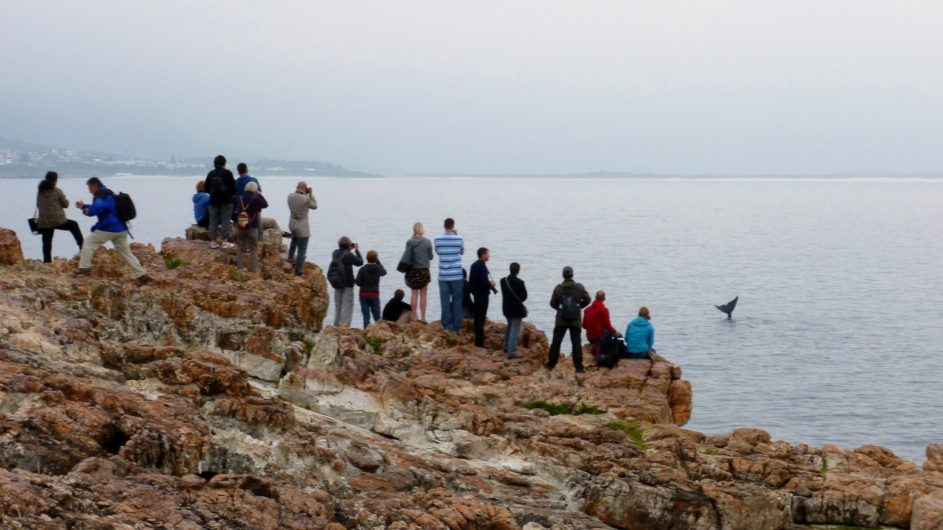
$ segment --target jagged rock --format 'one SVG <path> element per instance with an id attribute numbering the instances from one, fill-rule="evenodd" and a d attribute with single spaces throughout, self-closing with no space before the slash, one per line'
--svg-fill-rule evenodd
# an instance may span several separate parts
<path id="1" fill-rule="evenodd" d="M 20 242 L 14 231 L 4 228 L 0 228 L 0 265 L 19 265 L 23 263 L 24 259 Z"/>

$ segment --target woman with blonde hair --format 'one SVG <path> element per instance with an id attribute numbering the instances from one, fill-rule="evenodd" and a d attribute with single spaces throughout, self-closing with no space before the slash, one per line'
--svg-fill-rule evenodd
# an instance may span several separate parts
<path id="1" fill-rule="evenodd" d="M 411 308 L 413 320 L 426 321 L 427 295 L 428 286 L 431 281 L 430 262 L 433 258 L 433 246 L 431 241 L 424 236 L 424 227 L 422 223 L 416 222 L 413 227 L 413 236 L 407 241 L 404 253 L 398 270 L 405 273 L 405 283 L 411 290 Z"/>

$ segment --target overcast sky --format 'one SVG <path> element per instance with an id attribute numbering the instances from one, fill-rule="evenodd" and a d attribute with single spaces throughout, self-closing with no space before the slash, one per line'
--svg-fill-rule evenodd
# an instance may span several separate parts
<path id="1" fill-rule="evenodd" d="M 0 136 L 46 144 L 166 158 L 172 155 L 235 153 L 243 156 L 316 159 L 387 174 L 418 172 L 561 173 L 598 170 L 692 174 L 810 174 L 860 170 L 910 172 L 943 171 L 943 3 L 931 1 L 806 0 L 618 1 L 276 1 L 117 0 L 65 1 L 4 2 L 0 24 Z"/>

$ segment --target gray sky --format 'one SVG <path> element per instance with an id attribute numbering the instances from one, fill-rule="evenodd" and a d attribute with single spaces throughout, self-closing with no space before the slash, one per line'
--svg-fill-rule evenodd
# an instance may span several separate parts
<path id="1" fill-rule="evenodd" d="M 237 153 L 245 156 L 317 159 L 388 174 L 411 172 L 560 173 L 597 170 L 699 174 L 796 174 L 862 170 L 907 172 L 943 170 L 943 3 L 927 1 L 810 0 L 770 1 L 447 1 L 68 1 L 4 2 L 0 24 L 0 135 L 27 141 L 164 158 L 172 154 Z"/>

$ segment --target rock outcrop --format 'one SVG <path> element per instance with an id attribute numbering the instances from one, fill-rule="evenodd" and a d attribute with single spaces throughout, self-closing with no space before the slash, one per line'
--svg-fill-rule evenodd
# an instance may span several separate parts
<path id="1" fill-rule="evenodd" d="M 91 277 L 73 278 L 68 261 L 42 265 L 32 261 L 0 268 L 0 528 L 202 528 L 537 529 L 541 528 L 710 529 L 782 529 L 814 524 L 939 528 L 943 519 L 943 451 L 932 445 L 922 470 L 877 446 L 848 449 L 788 444 L 753 428 L 713 437 L 682 428 L 692 411 L 692 389 L 677 365 L 643 360 L 622 361 L 615 369 L 575 374 L 568 362 L 546 373 L 547 337 L 528 323 L 523 330 L 520 358 L 508 362 L 500 352 L 503 324 L 488 324 L 487 350 L 473 347 L 469 328 L 457 335 L 444 333 L 435 325 L 378 323 L 365 330 L 320 328 L 327 309 L 327 290 L 322 271 L 311 264 L 298 279 L 273 247 L 263 253 L 261 273 L 249 274 L 232 268 L 233 255 L 196 240 L 167 239 L 159 252 L 139 244 L 132 247 L 155 281 L 136 288 L 125 265 L 110 250 L 97 252 Z"/>
<path id="2" fill-rule="evenodd" d="M 18 265 L 24 263 L 24 258 L 20 242 L 14 231 L 4 228 L 0 228 L 0 265 Z"/>

